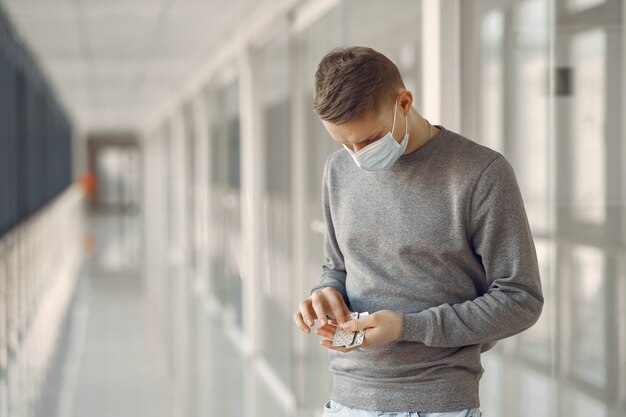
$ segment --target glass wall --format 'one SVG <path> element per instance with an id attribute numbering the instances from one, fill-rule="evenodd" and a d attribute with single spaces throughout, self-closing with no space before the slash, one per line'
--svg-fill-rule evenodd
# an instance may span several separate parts
<path id="1" fill-rule="evenodd" d="M 174 197 L 168 199 L 169 247 L 191 244 L 196 274 L 206 279 L 207 292 L 194 292 L 186 337 L 170 320 L 171 335 L 195 339 L 186 362 L 195 375 L 189 415 L 320 416 L 333 384 L 327 354 L 315 334 L 304 335 L 292 320 L 300 302 L 319 279 L 323 262 L 322 172 L 327 156 L 339 148 L 313 111 L 314 73 L 321 58 L 336 45 L 366 45 L 383 52 L 397 64 L 419 112 L 433 99 L 426 95 L 428 59 L 424 39 L 440 39 L 442 48 L 458 51 L 458 68 L 442 66 L 438 87 L 461 85 L 457 92 L 441 97 L 442 119 L 459 106 L 458 125 L 445 127 L 502 153 L 513 166 L 525 203 L 539 260 L 545 306 L 539 321 L 527 331 L 501 341 L 482 355 L 481 408 L 484 416 L 587 416 L 617 417 L 626 416 L 626 198 L 624 128 L 625 8 L 620 0 L 515 0 L 413 1 L 339 0 L 335 2 L 303 2 L 269 20 L 264 30 L 250 33 L 234 53 L 235 76 L 222 79 L 219 64 L 196 95 L 205 103 L 206 128 L 198 129 L 190 114 L 198 114 L 195 101 L 181 103 L 193 154 L 203 148 L 207 158 L 195 159 L 193 173 L 206 169 L 206 183 L 193 174 L 192 208 L 183 209 Z M 167 191 L 176 197 L 178 172 L 187 169 L 177 156 L 163 159 Z M 179 217 L 199 218 L 199 195 L 206 195 L 206 224 L 189 224 L 189 236 L 178 235 Z M 179 116 L 168 115 L 165 149 L 177 152 Z M 424 32 L 431 19 L 439 19 L 435 34 Z M 206 233 L 206 247 L 196 235 Z"/>
<path id="2" fill-rule="evenodd" d="M 211 270 L 209 276 L 211 289 L 222 303 L 229 306 L 236 318 L 236 322 L 241 330 L 242 324 L 242 301 L 240 267 L 241 247 L 240 177 L 240 152 L 238 90 L 238 83 L 234 81 L 227 85 L 214 88 L 207 92 L 209 128 L 210 189 L 209 204 L 210 217 L 209 222 Z"/>
<path id="3" fill-rule="evenodd" d="M 239 91 L 239 82 L 234 80 L 225 84 L 213 84 L 205 90 L 207 124 L 208 180 L 207 212 L 208 253 L 198 255 L 209 257 L 207 276 L 209 293 L 219 301 L 228 318 L 228 327 L 207 314 L 206 305 L 200 302 L 196 309 L 196 320 L 198 324 L 195 331 L 198 342 L 196 346 L 197 357 L 196 378 L 196 415 L 243 415 L 243 404 L 240 398 L 242 394 L 244 361 L 236 341 L 237 337 L 229 338 L 233 331 L 241 335 L 243 325 L 242 278 L 240 273 L 242 253 L 241 244 L 241 182 L 239 177 L 240 167 L 240 130 L 238 97 Z"/>
<path id="4" fill-rule="evenodd" d="M 484 412 L 489 415 L 560 415 L 611 416 L 624 415 L 624 383 L 618 366 L 624 359 L 624 293 L 618 290 L 624 287 L 623 257 L 625 252 L 624 172 L 623 134 L 620 113 L 624 105 L 623 86 L 623 6 L 621 1 L 574 1 L 525 0 L 521 1 L 470 1 L 462 3 L 462 134 L 503 153 L 513 165 L 525 201 L 537 248 L 545 297 L 544 311 L 538 322 L 529 330 L 502 342 L 482 356 L 485 369 L 481 390 Z"/>
<path id="5" fill-rule="evenodd" d="M 258 130 L 263 146 L 264 154 L 258 156 L 263 160 L 263 190 L 259 206 L 261 226 L 261 256 L 262 262 L 258 277 L 261 290 L 259 296 L 259 323 L 265 324 L 258 340 L 260 351 L 286 387 L 292 385 L 291 361 L 286 360 L 290 355 L 289 335 L 292 330 L 290 324 L 292 304 L 293 258 L 293 206 L 292 183 L 292 141 L 290 135 L 291 122 L 290 71 L 290 39 L 287 33 L 282 34 L 252 52 L 253 65 L 257 70 L 255 77 L 257 84 L 259 124 Z M 283 339 L 285 343 L 275 343 Z"/>

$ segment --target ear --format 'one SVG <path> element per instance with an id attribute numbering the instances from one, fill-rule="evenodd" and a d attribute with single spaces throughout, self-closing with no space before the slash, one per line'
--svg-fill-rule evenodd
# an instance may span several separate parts
<path id="1" fill-rule="evenodd" d="M 402 116 L 407 116 L 411 108 L 413 100 L 413 96 L 410 90 L 405 90 L 400 93 L 399 98 L 399 105 L 402 111 Z"/>

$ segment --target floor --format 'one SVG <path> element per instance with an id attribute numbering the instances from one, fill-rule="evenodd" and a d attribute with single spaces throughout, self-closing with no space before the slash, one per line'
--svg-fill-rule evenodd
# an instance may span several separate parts
<path id="1" fill-rule="evenodd" d="M 96 243 L 95 250 L 88 259 L 78 279 L 75 293 L 64 323 L 54 361 L 47 376 L 44 390 L 35 411 L 35 417 L 143 417 L 168 417 L 172 415 L 171 389 L 166 370 L 148 330 L 148 320 L 142 290 L 138 222 L 129 217 L 125 219 L 118 216 L 102 215 L 92 217 L 90 227 L 94 234 Z"/>

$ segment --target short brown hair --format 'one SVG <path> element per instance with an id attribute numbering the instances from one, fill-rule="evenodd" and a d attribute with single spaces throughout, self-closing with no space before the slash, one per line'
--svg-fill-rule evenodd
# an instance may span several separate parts
<path id="1" fill-rule="evenodd" d="M 338 47 L 333 49 L 321 59 L 315 74 L 315 88 L 314 109 L 321 119 L 337 125 L 360 117 L 368 111 L 378 111 L 383 104 L 393 101 L 397 95 L 397 90 L 405 87 L 397 66 L 386 56 L 368 47 L 352 46 L 354 47 Z"/>

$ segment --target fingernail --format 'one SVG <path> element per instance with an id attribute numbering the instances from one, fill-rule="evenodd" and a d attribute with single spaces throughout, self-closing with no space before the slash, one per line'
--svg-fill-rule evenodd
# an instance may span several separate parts
<path id="1" fill-rule="evenodd" d="M 314 324 L 312 320 L 307 320 L 307 324 L 310 326 L 312 326 Z"/>
<path id="2" fill-rule="evenodd" d="M 349 329 L 350 325 L 349 327 L 349 322 L 348 324 L 347 322 L 343 324 L 342 327 L 345 330 Z"/>
<path id="3" fill-rule="evenodd" d="M 326 320 L 325 319 L 321 319 L 320 321 L 322 325 L 326 324 Z"/>

